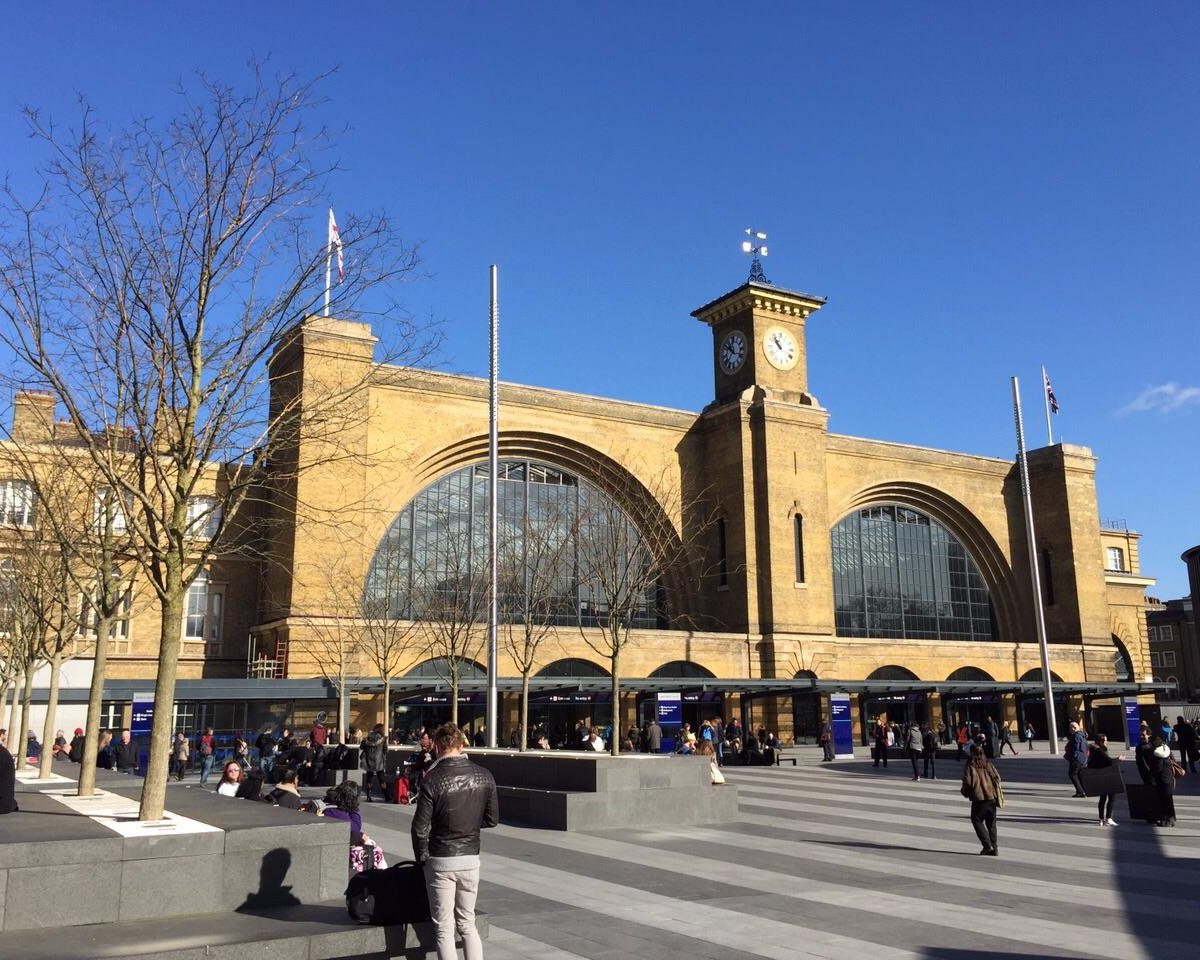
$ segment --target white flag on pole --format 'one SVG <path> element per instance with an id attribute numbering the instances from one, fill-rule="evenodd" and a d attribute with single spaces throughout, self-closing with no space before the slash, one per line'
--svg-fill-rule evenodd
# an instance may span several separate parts
<path id="1" fill-rule="evenodd" d="M 337 262 L 338 276 L 339 284 L 344 278 L 344 264 L 343 247 L 338 227 L 336 223 L 333 209 L 331 206 L 329 210 L 328 233 L 328 242 L 330 250 L 336 249 L 337 255 Z"/>

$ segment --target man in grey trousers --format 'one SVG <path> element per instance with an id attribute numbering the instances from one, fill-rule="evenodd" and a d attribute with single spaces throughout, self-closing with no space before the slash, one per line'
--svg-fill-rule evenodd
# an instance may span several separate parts
<path id="1" fill-rule="evenodd" d="M 452 722 L 437 728 L 432 737 L 436 759 L 422 781 L 411 831 L 415 860 L 423 866 L 436 937 L 438 960 L 456 959 L 455 933 L 462 937 L 465 960 L 482 960 L 483 950 L 474 919 L 480 872 L 480 830 L 499 823 L 498 796 L 493 774 L 464 757 L 465 737 Z"/>

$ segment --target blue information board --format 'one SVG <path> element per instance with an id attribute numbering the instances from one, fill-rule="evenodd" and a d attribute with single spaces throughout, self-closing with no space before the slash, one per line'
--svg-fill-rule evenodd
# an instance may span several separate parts
<path id="1" fill-rule="evenodd" d="M 683 722 L 682 715 L 682 695 L 678 692 L 659 692 L 656 699 L 657 711 L 657 720 L 661 726 L 681 726 Z"/>
<path id="2" fill-rule="evenodd" d="M 132 698 L 130 731 L 132 737 L 136 742 L 140 738 L 148 738 L 153 724 L 154 706 L 153 702 L 154 694 L 150 693 L 134 693 Z"/>
<path id="3" fill-rule="evenodd" d="M 1131 748 L 1136 747 L 1140 741 L 1141 720 L 1139 702 L 1134 698 L 1123 698 L 1123 712 L 1125 723 L 1127 746 Z"/>
<path id="4" fill-rule="evenodd" d="M 848 694 L 835 693 L 830 695 L 830 719 L 833 737 L 834 753 L 836 758 L 853 758 L 853 723 L 850 698 Z"/>

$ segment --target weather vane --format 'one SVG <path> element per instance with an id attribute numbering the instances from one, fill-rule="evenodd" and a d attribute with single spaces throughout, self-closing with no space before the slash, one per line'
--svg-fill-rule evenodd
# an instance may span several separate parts
<path id="1" fill-rule="evenodd" d="M 752 255 L 749 281 L 765 284 L 770 284 L 764 274 L 760 258 L 768 256 L 768 249 L 765 243 L 767 237 L 767 233 L 754 231 L 753 228 L 746 228 L 745 233 L 748 239 L 742 240 L 742 252 Z"/>

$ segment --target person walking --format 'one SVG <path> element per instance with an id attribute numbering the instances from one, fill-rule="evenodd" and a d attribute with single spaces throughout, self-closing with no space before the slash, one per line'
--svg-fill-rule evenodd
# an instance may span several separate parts
<path id="1" fill-rule="evenodd" d="M 114 748 L 115 765 L 118 772 L 126 774 L 135 774 L 138 764 L 138 755 L 137 746 L 131 740 L 131 733 L 127 728 L 121 731 L 121 738 Z"/>
<path id="2" fill-rule="evenodd" d="M 268 727 L 260 732 L 254 744 L 259 754 L 259 765 L 265 780 L 270 781 L 275 762 L 275 755 L 278 748 L 278 744 L 272 727 Z"/>
<path id="3" fill-rule="evenodd" d="M 190 751 L 189 743 L 184 733 L 180 731 L 176 735 L 172 748 L 170 763 L 170 774 L 174 776 L 177 781 L 182 781 L 187 767 Z"/>
<path id="4" fill-rule="evenodd" d="M 1198 758 L 1197 749 L 1197 739 L 1196 732 L 1192 725 L 1186 721 L 1183 716 L 1177 716 L 1177 723 L 1173 729 L 1178 750 L 1180 754 L 1180 763 L 1194 774 L 1197 770 L 1196 763 Z"/>
<path id="5" fill-rule="evenodd" d="M 1096 738 L 1088 758 L 1086 765 L 1088 769 L 1102 769 L 1112 767 L 1115 762 L 1108 752 L 1107 735 L 1099 734 Z M 1117 822 L 1112 819 L 1113 808 L 1115 800 L 1115 793 L 1103 793 L 1098 795 L 1098 821 L 1100 826 L 1116 826 Z"/>
<path id="6" fill-rule="evenodd" d="M 994 759 L 997 757 L 1000 743 L 1000 735 L 999 726 L 993 717 L 988 715 L 984 729 L 987 737 L 985 747 L 987 759 Z"/>
<path id="7" fill-rule="evenodd" d="M 646 728 L 646 748 L 648 753 L 655 754 L 660 753 L 662 744 L 663 735 L 663 731 L 656 718 L 652 718 Z"/>
<path id="8" fill-rule="evenodd" d="M 963 796 L 971 801 L 971 823 L 981 843 L 980 855 L 998 856 L 998 847 L 996 818 L 1001 795 L 1001 778 L 994 765 L 987 758 L 981 745 L 973 745 L 965 765 L 960 790 Z"/>
<path id="9" fill-rule="evenodd" d="M 386 802 L 387 796 L 385 780 L 387 742 L 383 724 L 379 722 L 364 739 L 360 749 L 364 770 L 363 789 L 367 802 L 372 802 L 371 788 L 372 778 L 378 783 L 382 802 Z"/>
<path id="10" fill-rule="evenodd" d="M 1173 798 L 1175 782 L 1175 768 L 1169 744 L 1160 735 L 1153 740 L 1153 750 L 1149 758 L 1151 781 L 1155 791 L 1157 816 L 1156 825 L 1161 826 L 1172 827 L 1176 825 L 1176 813 Z"/>
<path id="11" fill-rule="evenodd" d="M 906 736 L 906 751 L 910 760 L 912 769 L 912 781 L 919 781 L 918 762 L 922 755 L 923 749 L 923 737 L 921 727 L 914 723 L 909 725 Z"/>
<path id="12" fill-rule="evenodd" d="M 1016 756 L 1017 752 L 1012 741 L 1012 737 L 1008 722 L 1004 721 L 999 724 L 1000 737 L 999 750 L 999 755 L 1003 756 L 1004 747 L 1007 746 L 1013 755 Z"/>
<path id="13" fill-rule="evenodd" d="M 922 768 L 922 776 L 931 779 L 936 779 L 936 757 L 940 739 L 930 727 L 926 726 L 922 740 L 922 755 L 923 759 Z"/>
<path id="14" fill-rule="evenodd" d="M 1077 721 L 1070 721 L 1070 735 L 1063 754 L 1068 764 L 1068 777 L 1075 789 L 1074 797 L 1078 798 L 1086 796 L 1080 774 L 1087 761 L 1088 753 L 1088 743 L 1086 735 Z"/>
<path id="15" fill-rule="evenodd" d="M 198 751 L 200 758 L 200 768 L 199 783 L 201 787 L 205 787 L 213 770 L 215 759 L 215 745 L 213 727 L 206 727 L 199 740 Z"/>
<path id="16" fill-rule="evenodd" d="M 833 733 L 831 725 L 828 721 L 823 721 L 820 728 L 819 739 L 823 753 L 822 762 L 833 762 L 835 755 L 833 740 Z"/>
<path id="17" fill-rule="evenodd" d="M 874 767 L 879 768 L 881 761 L 883 766 L 886 770 L 888 763 L 888 728 L 881 716 L 874 730 Z"/>
<path id="18" fill-rule="evenodd" d="M 1027 750 L 1031 752 L 1033 748 L 1033 743 L 1035 731 L 1031 723 L 1027 721 L 1024 730 L 1024 738 L 1026 742 Z"/>
<path id="19" fill-rule="evenodd" d="M 958 726 L 956 733 L 956 744 L 957 748 L 956 755 L 956 761 L 962 760 L 970 739 L 969 728 L 965 721 L 961 721 Z"/>
<path id="20" fill-rule="evenodd" d="M 452 723 L 436 729 L 433 740 L 436 762 L 422 781 L 411 830 L 414 858 L 423 867 L 436 939 L 438 960 L 456 959 L 455 933 L 462 938 L 465 960 L 482 960 L 483 952 L 474 917 L 480 874 L 480 830 L 499 824 L 498 795 L 493 775 L 461 754 L 467 743 Z"/>

